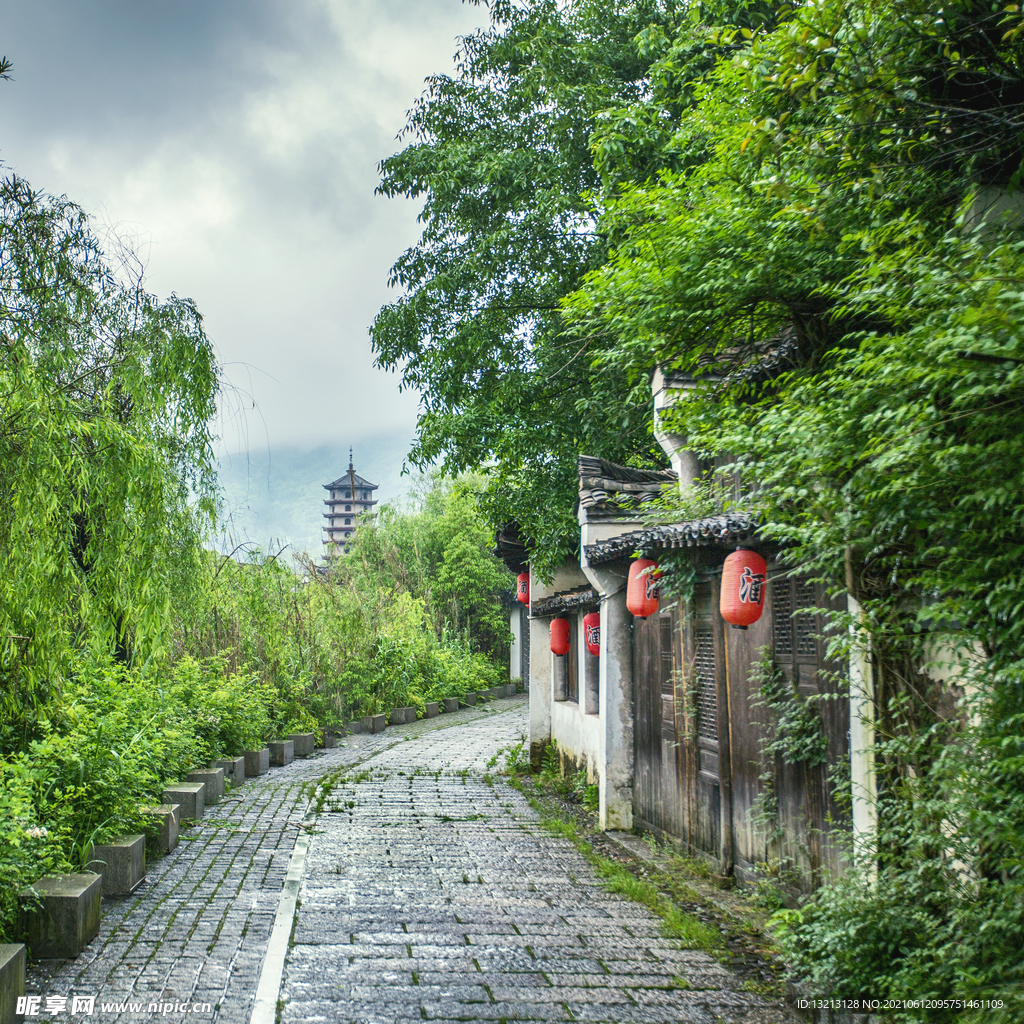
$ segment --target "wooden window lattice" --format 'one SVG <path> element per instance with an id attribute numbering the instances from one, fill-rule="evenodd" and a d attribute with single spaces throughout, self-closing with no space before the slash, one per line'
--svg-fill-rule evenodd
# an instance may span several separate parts
<path id="1" fill-rule="evenodd" d="M 668 617 L 663 617 L 660 621 L 660 662 L 661 690 L 662 696 L 674 697 L 674 682 L 672 672 L 672 623 Z"/>
<path id="2" fill-rule="evenodd" d="M 817 644 L 816 637 L 817 629 L 816 616 L 812 614 L 798 614 L 794 620 L 797 652 L 798 656 L 814 657 L 817 653 Z M 805 608 L 815 606 L 816 598 L 814 585 L 807 581 L 798 581 L 796 588 L 796 608 Z"/>
<path id="3" fill-rule="evenodd" d="M 695 632 L 695 670 L 697 678 L 697 704 L 698 735 L 705 738 L 718 741 L 717 720 L 716 670 L 713 629 L 708 628 L 697 628 Z"/>
<path id="4" fill-rule="evenodd" d="M 773 636 L 775 653 L 780 656 L 791 657 L 793 652 L 792 637 L 792 626 L 791 617 L 793 609 L 789 580 L 781 579 L 773 582 Z"/>

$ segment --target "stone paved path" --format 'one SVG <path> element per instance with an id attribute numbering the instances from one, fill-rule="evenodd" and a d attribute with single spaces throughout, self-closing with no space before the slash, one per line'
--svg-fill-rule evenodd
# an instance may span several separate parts
<path id="1" fill-rule="evenodd" d="M 370 736 L 352 737 L 342 746 L 250 781 L 186 831 L 176 852 L 151 864 L 146 882 L 132 898 L 104 900 L 101 933 L 75 961 L 42 961 L 29 966 L 28 993 L 42 996 L 41 1022 L 183 1020 L 247 1023 L 295 842 L 319 779 L 346 774 L 322 809 L 309 845 L 299 908 L 280 995 L 280 1023 L 315 1021 L 396 1024 L 407 1021 L 506 1020 L 650 1022 L 789 1022 L 790 1018 L 755 995 L 736 991 L 733 976 L 712 958 L 660 937 L 658 922 L 644 908 L 604 891 L 574 847 L 540 828 L 536 815 L 517 792 L 489 774 L 491 758 L 527 730 L 525 696 Z M 92 1014 L 46 1010 L 47 997 L 94 996 Z M 192 1005 L 209 1003 L 209 1011 L 190 1012 Z"/>
<path id="2" fill-rule="evenodd" d="M 456 724 L 487 720 L 512 701 L 501 701 L 484 711 L 469 710 L 370 736 L 349 737 L 345 745 L 248 781 L 237 792 L 210 808 L 199 825 L 183 830 L 179 847 L 170 855 L 150 863 L 146 880 L 131 898 L 104 899 L 100 935 L 73 961 L 39 961 L 29 967 L 26 992 L 43 997 L 39 1021 L 139 1021 L 159 1017 L 165 1020 L 214 1020 L 228 1024 L 247 1022 L 292 851 L 308 801 L 304 788 L 329 772 L 405 741 L 403 737 L 435 730 L 458 731 Z M 149 1011 L 150 1004 L 210 1004 L 209 1012 Z M 92 1014 L 71 1014 L 72 995 L 95 996 Z M 47 997 L 68 997 L 65 1009 L 46 1014 Z"/>
<path id="3" fill-rule="evenodd" d="M 643 907 L 605 891 L 575 847 L 543 829 L 522 795 L 487 773 L 494 754 L 526 732 L 525 697 L 511 711 L 455 729 L 425 734 L 367 759 L 330 794 L 309 846 L 297 915 L 279 1003 L 281 1024 L 318 1021 L 399 1024 L 414 1021 L 498 1021 L 513 1020 L 615 1022 L 782 1022 L 792 1018 L 754 994 L 737 991 L 734 976 L 706 953 L 680 949 L 679 942 L 661 937 L 658 920 Z"/>

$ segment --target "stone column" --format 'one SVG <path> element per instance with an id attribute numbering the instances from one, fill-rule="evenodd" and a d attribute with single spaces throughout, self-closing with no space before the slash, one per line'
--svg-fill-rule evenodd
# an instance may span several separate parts
<path id="1" fill-rule="evenodd" d="M 599 674 L 599 825 L 604 830 L 631 830 L 633 823 L 633 672 L 632 616 L 626 608 L 626 587 L 629 570 L 620 564 L 605 566 L 585 566 L 583 570 L 601 597 L 600 612 L 601 624 Z"/>

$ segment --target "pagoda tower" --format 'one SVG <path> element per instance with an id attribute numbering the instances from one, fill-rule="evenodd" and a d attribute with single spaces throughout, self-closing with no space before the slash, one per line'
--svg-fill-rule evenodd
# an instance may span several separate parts
<path id="1" fill-rule="evenodd" d="M 328 498 L 324 500 L 327 510 L 323 515 L 327 521 L 324 527 L 324 543 L 327 548 L 343 548 L 351 537 L 361 515 L 370 512 L 377 503 L 372 494 L 378 489 L 378 485 L 370 483 L 355 472 L 350 447 L 350 460 L 347 472 L 336 480 L 323 486 L 329 493 Z"/>

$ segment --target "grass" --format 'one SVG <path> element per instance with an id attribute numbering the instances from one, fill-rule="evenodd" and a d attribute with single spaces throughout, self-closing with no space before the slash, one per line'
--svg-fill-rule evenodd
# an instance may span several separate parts
<path id="1" fill-rule="evenodd" d="M 662 920 L 662 932 L 665 937 L 676 939 L 686 948 L 700 950 L 719 957 L 725 953 L 725 940 L 719 930 L 680 910 L 674 902 L 678 892 L 685 892 L 684 898 L 689 899 L 693 890 L 688 890 L 676 880 L 659 878 L 668 895 L 651 880 L 639 877 L 626 867 L 599 854 L 581 833 L 575 821 L 561 816 L 545 813 L 539 802 L 527 793 L 527 798 L 541 816 L 540 823 L 547 830 L 571 842 L 577 850 L 591 865 L 608 891 L 622 895 L 647 907 Z"/>
<path id="2" fill-rule="evenodd" d="M 747 917 L 748 912 L 717 909 L 723 918 L 717 923 L 706 923 L 687 911 L 688 907 L 707 905 L 708 896 L 697 888 L 703 883 L 717 884 L 713 869 L 705 860 L 681 855 L 661 845 L 653 835 L 645 837 L 657 859 L 656 864 L 622 863 L 601 854 L 590 839 L 599 835 L 594 825 L 562 803 L 582 803 L 585 810 L 590 810 L 585 773 L 576 771 L 563 778 L 558 771 L 556 749 L 548 746 L 539 773 L 533 772 L 524 754 L 525 740 L 505 749 L 505 771 L 509 784 L 523 794 L 539 816 L 542 827 L 570 842 L 594 869 L 607 889 L 644 905 L 660 918 L 663 935 L 678 940 L 682 947 L 704 951 L 724 962 L 731 960 L 734 952 L 746 957 L 750 936 L 757 940 L 755 955 L 764 959 L 764 967 L 775 973 L 774 952 L 770 939 Z M 750 991 L 781 999 L 779 983 L 752 981 Z"/>

